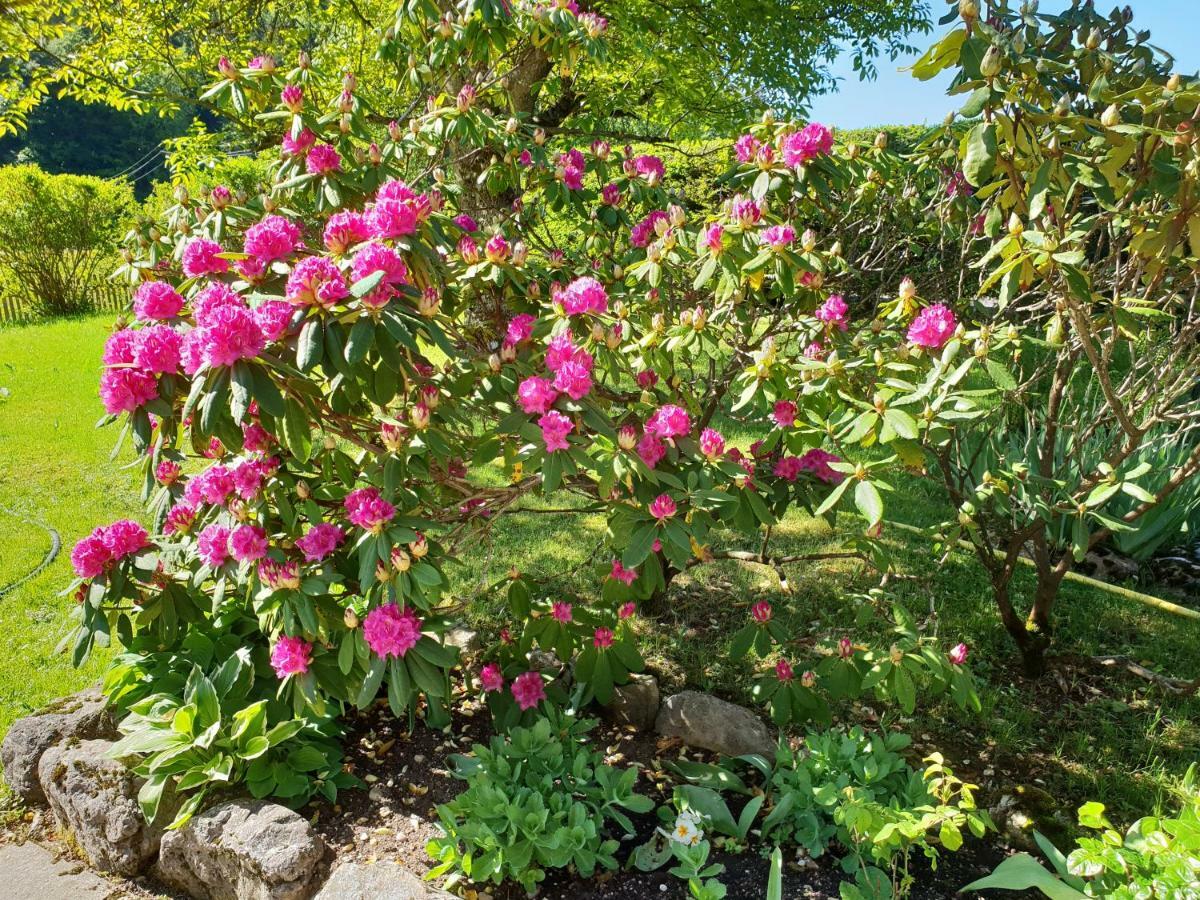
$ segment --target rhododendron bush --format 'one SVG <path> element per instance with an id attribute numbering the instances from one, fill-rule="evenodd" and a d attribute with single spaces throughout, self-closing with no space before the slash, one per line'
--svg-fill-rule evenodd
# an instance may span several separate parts
<path id="1" fill-rule="evenodd" d="M 808 557 L 772 554 L 771 529 L 792 508 L 838 520 L 843 554 L 887 570 L 883 499 L 900 467 L 919 468 L 986 415 L 1028 341 L 1022 329 L 977 325 L 906 278 L 883 298 L 861 297 L 855 284 L 882 258 L 858 228 L 883 191 L 925 189 L 943 227 L 977 248 L 971 193 L 945 164 L 959 149 L 954 129 L 930 137 L 927 159 L 904 168 L 884 144 L 838 153 L 825 125 L 778 122 L 770 115 L 735 139 L 726 200 L 716 209 L 688 208 L 658 156 L 605 142 L 548 133 L 533 122 L 496 113 L 508 100 L 488 61 L 515 32 L 530 33 L 565 62 L 603 49 L 604 20 L 566 5 L 525 4 L 464 23 L 433 17 L 417 2 L 401 11 L 403 27 L 436 32 L 469 63 L 405 120 L 380 121 L 352 72 L 326 72 L 304 56 L 293 69 L 263 57 L 242 68 L 224 59 L 207 99 L 253 117 L 279 149 L 269 194 L 244 202 L 220 186 L 197 198 L 181 190 L 162 222 L 136 231 L 122 273 L 131 283 L 132 318 L 108 340 L 99 388 L 103 406 L 139 455 L 151 518 L 102 527 L 76 547 L 77 660 L 115 633 L 124 649 L 107 682 L 123 712 L 128 752 L 147 754 L 148 814 L 163 794 L 189 793 L 175 820 L 184 821 L 214 787 L 233 781 L 295 801 L 337 789 L 336 716 L 385 695 L 395 715 L 445 726 L 457 680 L 447 563 L 466 562 L 493 524 L 532 495 L 577 494 L 608 523 L 594 597 L 561 598 L 516 570 L 501 583 L 512 622 L 468 679 L 504 727 L 532 719 L 541 705 L 604 701 L 642 665 L 633 623 L 654 613 L 676 574 L 719 558 L 783 568 Z M 820 666 L 779 659 L 756 690 L 781 724 L 829 716 L 825 698 L 873 693 L 912 711 L 919 685 L 977 708 L 962 644 L 946 655 L 921 639 L 906 612 L 896 613 L 901 638 L 889 653 L 841 643 Z M 756 606 L 736 649 L 766 657 L 786 641 L 767 609 Z M 528 661 L 534 648 L 573 662 L 580 689 L 572 699 Z M 1003 241 L 981 252 L 984 268 L 1006 253 L 1033 272 L 1046 261 Z M 980 181 L 973 136 L 963 166 L 972 184 Z M 546 239 L 565 222 L 572 223 L 564 246 Z"/>

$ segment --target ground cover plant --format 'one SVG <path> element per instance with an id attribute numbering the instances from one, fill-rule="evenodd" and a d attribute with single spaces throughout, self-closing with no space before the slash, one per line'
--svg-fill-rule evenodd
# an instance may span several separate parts
<path id="1" fill-rule="evenodd" d="M 814 728 L 868 707 L 885 717 L 937 711 L 960 725 L 1023 705 L 1017 693 L 978 691 L 970 639 L 939 626 L 929 591 L 905 586 L 906 553 L 889 534 L 884 498 L 920 496 L 953 516 L 941 537 L 973 540 L 1030 674 L 1040 674 L 1068 554 L 1051 558 L 1050 532 L 1076 493 L 1057 470 L 1029 483 L 1001 452 L 964 499 L 959 447 L 993 431 L 1022 384 L 1037 397 L 1045 358 L 1082 367 L 1089 340 L 1185 348 L 1159 357 L 1162 406 L 1130 430 L 1100 489 L 1076 504 L 1072 554 L 1135 522 L 1195 474 L 1187 455 L 1153 496 L 1138 482 L 1147 469 L 1117 470 L 1157 428 L 1178 415 L 1191 331 L 1186 245 L 1146 249 L 1163 257 L 1138 276 L 1146 292 L 1173 288 L 1148 317 L 1058 309 L 1060 334 L 1045 338 L 1037 311 L 1045 309 L 1054 262 L 1077 272 L 1086 250 L 1035 252 L 1048 238 L 1010 216 L 1003 235 L 993 225 L 1020 186 L 984 182 L 1001 161 L 997 119 L 1010 109 L 996 81 L 1011 25 L 982 21 L 968 2 L 921 72 L 958 65 L 972 128 L 936 130 L 911 158 L 887 146 L 836 148 L 829 128 L 765 117 L 735 140 L 724 200 L 710 209 L 686 205 L 659 156 L 597 140 L 581 147 L 510 110 L 506 47 L 532 38 L 556 61 L 604 53 L 606 21 L 571 4 L 480 5 L 446 18 L 406 4 L 399 27 L 424 39 L 431 69 L 409 68 L 437 90 L 394 123 L 373 113 L 388 88 L 301 56 L 293 67 L 264 56 L 240 66 L 223 59 L 204 100 L 247 122 L 280 148 L 263 197 L 180 186 L 159 222 L 134 228 L 121 272 L 132 293 L 131 315 L 104 342 L 99 395 L 149 511 L 95 528 L 71 550 L 76 621 L 64 644 L 78 664 L 118 643 L 104 686 L 123 717 L 121 751 L 140 758 L 145 816 L 177 829 L 204 805 L 238 788 L 296 805 L 354 784 L 341 770 L 338 733 L 349 710 L 385 702 L 406 728 L 446 728 L 464 691 L 482 694 L 501 734 L 459 766 L 468 789 L 442 810 L 441 873 L 534 886 L 550 867 L 587 872 L 616 865 L 613 829 L 650 807 L 631 793 L 634 779 L 598 762 L 560 712 L 610 698 L 653 656 L 658 667 L 697 665 L 669 651 L 670 602 L 721 562 L 743 563 L 776 580 L 772 595 L 719 610 L 728 652 L 697 666 L 703 681 L 725 666 L 780 727 Z M 779 797 L 736 819 L 694 792 L 674 811 L 677 844 L 699 848 L 706 827 L 743 842 L 753 823 L 764 845 L 846 850 L 846 896 L 903 896 L 915 886 L 909 858 L 952 852 L 991 823 L 974 805 L 974 787 L 931 752 L 918 772 L 899 738 L 815 730 L 759 770 Z M 971 291 L 903 279 L 873 298 L 884 260 L 865 234 L 922 218 L 929 233 L 961 239 L 965 270 L 982 269 Z M 595 539 L 572 590 L 506 548 L 536 516 Z M 1109 28 L 1106 53 L 1129 52 L 1126 23 L 1079 8 L 1028 29 L 1012 54 L 1047 54 L 1086 25 Z M 823 612 L 794 602 L 789 576 L 801 566 L 864 582 L 833 633 Z M 1174 141 L 1157 168 L 1169 182 L 1121 182 L 1146 219 L 1171 215 L 1191 144 Z M 1014 630 L 1008 589 L 1025 542 L 1033 541 L 1037 586 L 1031 621 Z M 665 847 L 692 895 L 720 897 L 719 872 L 703 851 Z M 443 636 L 464 615 L 489 622 L 494 639 L 468 671 Z M 563 826 L 505 844 L 503 806 L 513 798 Z M 1143 65 L 1139 82 L 1176 116 L 1194 88 Z M 1054 127 L 1104 143 L 1086 108 L 1065 108 Z M 535 649 L 573 667 L 574 691 L 531 661 Z M 545 773 L 512 761 L 531 740 L 548 748 Z M 1099 510 L 1121 492 L 1139 502 L 1116 523 Z M 1000 574 L 988 534 L 1013 533 Z M 1065 374 L 1058 397 L 1097 399 Z M 1106 409 L 1118 409 L 1103 369 L 1093 368 Z M 940 488 L 912 480 L 927 463 L 944 477 Z M 1102 43 L 1083 28 L 1078 65 Z M 991 320 L 982 302 L 998 284 L 1002 303 Z M 1056 405 L 1036 429 L 1065 430 Z M 573 802 L 546 800 L 570 777 Z M 1053 239 L 1082 242 L 1076 221 Z M 575 223 L 565 246 L 546 238 Z M 1017 525 L 1014 497 L 1034 520 Z M 1106 80 L 1092 104 L 1119 90 Z"/>

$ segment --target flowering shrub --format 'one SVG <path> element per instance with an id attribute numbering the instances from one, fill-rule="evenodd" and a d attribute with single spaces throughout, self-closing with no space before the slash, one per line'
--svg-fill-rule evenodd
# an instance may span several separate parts
<path id="1" fill-rule="evenodd" d="M 182 189 L 160 223 L 135 228 L 122 274 L 130 280 L 134 318 L 113 333 L 105 350 L 100 399 L 139 455 L 150 513 L 146 529 L 117 522 L 76 548 L 77 660 L 115 633 L 129 653 L 149 660 L 234 628 L 259 669 L 278 678 L 279 717 L 320 724 L 351 706 L 367 707 L 383 692 L 396 715 L 445 726 L 458 655 L 441 640 L 449 624 L 445 565 L 530 496 L 570 492 L 607 520 L 596 597 L 558 597 L 517 573 L 503 581 L 511 621 L 468 682 L 482 691 L 502 728 L 529 721 L 567 698 L 529 660 L 531 650 L 553 651 L 581 682 L 580 700 L 604 700 L 642 664 L 632 624 L 653 613 L 678 573 L 719 558 L 782 568 L 809 558 L 771 554 L 772 527 L 793 507 L 843 520 L 844 554 L 887 569 L 883 500 L 898 469 L 948 461 L 960 436 L 1005 409 L 1017 380 L 1051 375 L 1041 348 L 1021 327 L 976 322 L 984 308 L 929 295 L 911 279 L 898 280 L 881 299 L 859 292 L 859 272 L 891 271 L 855 217 L 880 208 L 906 222 L 932 190 L 944 223 L 975 247 L 974 204 L 989 203 L 980 234 L 994 233 L 996 200 L 978 196 L 998 135 L 976 129 L 963 146 L 962 179 L 936 167 L 955 147 L 953 129 L 931 136 L 925 164 L 906 164 L 885 145 L 838 150 L 825 126 L 762 120 L 736 139 L 727 198 L 715 209 L 686 208 L 660 158 L 601 140 L 574 143 L 493 111 L 508 106 L 502 81 L 485 78 L 488 54 L 517 28 L 563 59 L 603 51 L 603 22 L 565 6 L 496 8 L 495 16 L 448 22 L 417 2 L 402 9 L 400 27 L 472 62 L 402 121 L 379 123 L 354 73 L 329 74 L 303 56 L 294 67 L 222 64 L 207 100 L 255 119 L 278 148 L 265 196 L 245 199 L 218 185 L 195 197 Z M 757 689 L 779 723 L 827 718 L 824 698 L 873 694 L 912 710 L 917 689 L 949 692 L 961 707 L 977 706 L 962 648 L 936 651 L 898 611 L 899 638 L 887 654 L 839 644 L 815 667 L 780 658 Z M 982 270 L 1018 253 L 1023 273 L 1060 263 L 1069 288 L 1080 250 L 1065 260 L 1015 232 L 980 253 Z M 788 639 L 761 609 L 734 642 L 736 655 L 769 655 Z M 982 479 L 972 504 L 1024 497 L 1015 469 Z M 984 276 L 981 292 L 1000 284 L 1006 308 L 1021 309 L 1022 283 L 1012 267 Z M 176 788 L 200 797 L 207 783 L 172 773 Z M 974 508 L 961 508 L 959 527 L 982 540 Z M 1103 491 L 1137 492 L 1133 476 L 1115 477 Z M 986 75 L 976 105 L 999 102 Z M 210 780 L 253 777 L 236 765 Z M 1046 497 L 1046 472 L 1028 483 Z M 750 540 L 756 552 L 715 545 Z M 856 210 L 840 225 L 829 209 Z"/>

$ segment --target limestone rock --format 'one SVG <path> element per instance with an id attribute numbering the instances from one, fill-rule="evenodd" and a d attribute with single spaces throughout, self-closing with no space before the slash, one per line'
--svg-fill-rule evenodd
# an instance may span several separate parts
<path id="1" fill-rule="evenodd" d="M 453 896 L 429 884 L 397 863 L 389 862 L 366 863 L 362 862 L 346 862 L 338 865 L 313 900 L 405 900 L 453 900 Z"/>
<path id="2" fill-rule="evenodd" d="M 685 691 L 667 698 L 658 713 L 654 728 L 662 735 L 682 738 L 685 744 L 732 756 L 755 753 L 770 757 L 774 754 L 775 740 L 761 719 L 749 710 L 707 694 L 694 691 Z"/>
<path id="3" fill-rule="evenodd" d="M 98 688 L 93 687 L 79 693 L 57 700 L 44 709 L 14 722 L 0 746 L 0 760 L 3 764 L 4 776 L 10 788 L 27 804 L 45 804 L 46 798 L 38 778 L 38 765 L 45 751 L 54 746 L 69 741 L 97 739 L 117 739 L 116 723 L 106 709 L 104 696 Z"/>
<path id="4" fill-rule="evenodd" d="M 459 650 L 461 654 L 465 655 L 479 650 L 482 645 L 482 640 L 478 632 L 463 625 L 452 627 L 444 636 L 444 642 L 446 646 L 453 647 Z"/>
<path id="5" fill-rule="evenodd" d="M 162 829 L 146 824 L 136 798 L 144 781 L 119 761 L 107 756 L 114 743 L 106 740 L 88 740 L 72 746 L 62 745 L 50 748 L 42 755 L 39 765 L 40 783 L 59 828 L 73 841 L 95 869 L 129 876 L 139 873 L 158 851 Z"/>
<path id="6" fill-rule="evenodd" d="M 605 708 L 605 716 L 611 721 L 617 724 L 634 726 L 640 730 L 649 730 L 653 728 L 660 708 L 661 698 L 657 680 L 652 674 L 632 674 L 629 684 L 615 686 L 612 700 Z"/>
<path id="7" fill-rule="evenodd" d="M 302 900 L 311 896 L 318 884 L 325 845 L 308 822 L 294 811 L 267 801 L 239 800 L 214 806 L 196 815 L 185 826 L 163 837 L 156 873 L 163 882 L 199 900 Z"/>

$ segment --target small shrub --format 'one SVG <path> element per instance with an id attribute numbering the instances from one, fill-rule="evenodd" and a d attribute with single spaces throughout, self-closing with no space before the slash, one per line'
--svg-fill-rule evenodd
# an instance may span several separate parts
<path id="1" fill-rule="evenodd" d="M 605 836 L 610 822 L 632 835 L 634 827 L 623 811 L 643 814 L 653 808 L 653 802 L 633 791 L 638 769 L 630 767 L 622 771 L 600 763 L 601 755 L 586 748 L 579 741 L 593 723 L 568 718 L 554 724 L 544 717 L 531 727 L 515 727 L 508 737 L 494 737 L 489 747 L 475 744 L 471 757 L 455 756 L 456 775 L 469 783 L 466 791 L 437 809 L 443 834 L 428 844 L 428 853 L 442 863 L 429 874 L 435 878 L 452 871 L 451 884 L 464 877 L 478 883 L 514 880 L 531 892 L 545 877 L 545 869 L 572 867 L 587 878 L 598 869 L 615 870 L 618 841 Z"/>
<path id="2" fill-rule="evenodd" d="M 38 315 L 55 316 L 77 314 L 91 308 L 92 294 L 112 269 L 121 224 L 135 208 L 132 190 L 126 182 L 108 181 L 89 176 L 50 175 L 32 164 L 0 168 L 0 281 L 9 282 Z"/>

